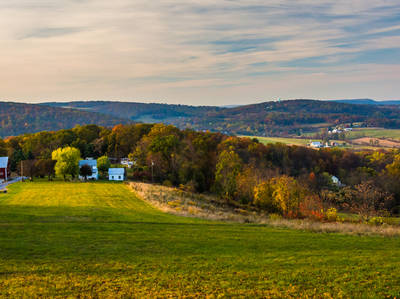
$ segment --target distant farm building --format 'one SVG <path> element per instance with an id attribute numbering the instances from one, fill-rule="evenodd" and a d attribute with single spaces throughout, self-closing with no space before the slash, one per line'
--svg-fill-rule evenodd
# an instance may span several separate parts
<path id="1" fill-rule="evenodd" d="M 122 158 L 121 160 L 121 164 L 129 168 L 133 168 L 132 167 L 134 164 L 134 162 L 130 160 L 128 159 L 130 158 Z"/>
<path id="2" fill-rule="evenodd" d="M 323 145 L 321 142 L 317 141 L 313 142 L 311 142 L 310 145 L 310 147 L 316 148 L 320 148 L 324 146 Z"/>
<path id="3" fill-rule="evenodd" d="M 2 181 L 6 181 L 8 180 L 10 176 L 10 172 L 9 161 L 8 157 L 0 157 L 0 182 Z"/>
<path id="4" fill-rule="evenodd" d="M 125 177 L 125 169 L 123 168 L 109 168 L 108 175 L 109 173 L 109 180 L 112 181 L 123 181 Z"/>
<path id="5" fill-rule="evenodd" d="M 79 163 L 79 167 L 80 169 L 83 165 L 87 165 L 90 166 L 92 171 L 92 175 L 88 176 L 87 177 L 88 180 L 98 180 L 98 175 L 97 160 L 91 159 L 92 158 L 88 158 L 85 160 L 80 160 Z M 80 179 L 82 180 L 85 179 L 84 177 L 80 175 L 79 178 Z"/>
<path id="6" fill-rule="evenodd" d="M 340 187 L 342 186 L 342 184 L 338 177 L 334 176 L 332 176 L 331 179 L 333 184 Z"/>

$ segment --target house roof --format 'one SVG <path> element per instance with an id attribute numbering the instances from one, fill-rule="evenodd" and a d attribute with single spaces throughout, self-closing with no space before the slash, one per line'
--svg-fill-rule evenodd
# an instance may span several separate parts
<path id="1" fill-rule="evenodd" d="M 7 168 L 8 166 L 8 157 L 0 157 L 0 168 Z"/>
<path id="2" fill-rule="evenodd" d="M 124 175 L 125 171 L 125 169 L 123 168 L 109 168 L 108 172 L 110 176 L 111 175 Z"/>
<path id="3" fill-rule="evenodd" d="M 80 160 L 79 163 L 79 167 L 83 166 L 84 165 L 88 165 L 92 167 L 97 167 L 97 160 Z"/>

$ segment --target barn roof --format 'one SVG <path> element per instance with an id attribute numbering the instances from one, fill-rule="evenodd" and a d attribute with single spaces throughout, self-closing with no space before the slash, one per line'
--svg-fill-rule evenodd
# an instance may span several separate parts
<path id="1" fill-rule="evenodd" d="M 8 166 L 8 157 L 0 157 L 0 168 L 7 168 Z"/>
<path id="2" fill-rule="evenodd" d="M 85 160 L 80 160 L 79 163 L 79 167 L 80 167 L 84 165 L 88 165 L 92 167 L 97 167 L 97 160 L 91 159 L 87 159 Z"/>

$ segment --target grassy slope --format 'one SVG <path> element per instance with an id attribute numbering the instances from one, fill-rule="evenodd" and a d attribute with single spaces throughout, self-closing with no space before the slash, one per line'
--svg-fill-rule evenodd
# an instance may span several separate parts
<path id="1" fill-rule="evenodd" d="M 138 199 L 123 184 L 95 183 L 41 183 L 22 183 L 11 185 L 8 195 L 0 195 L 0 297 L 8 295 L 12 297 L 96 295 L 114 297 L 140 297 L 178 295 L 198 296 L 213 293 L 233 295 L 295 297 L 308 295 L 322 297 L 373 297 L 396 296 L 400 294 L 400 239 L 394 238 L 346 236 L 335 234 L 322 234 L 271 228 L 260 225 L 246 225 L 209 222 L 163 214 Z"/>
<path id="2" fill-rule="evenodd" d="M 394 129 L 371 128 L 363 128 L 361 129 L 356 129 L 350 132 L 346 132 L 346 137 L 350 139 L 354 139 L 363 137 L 380 138 L 387 138 L 396 139 L 400 140 L 400 130 Z"/>
<path id="3" fill-rule="evenodd" d="M 238 137 L 242 137 L 257 138 L 261 143 L 265 144 L 274 143 L 281 143 L 289 145 L 305 146 L 311 141 L 323 141 L 316 139 L 304 139 L 296 138 L 274 137 L 270 137 L 248 136 L 240 136 Z M 347 144 L 344 148 L 361 149 L 377 149 L 377 147 L 368 146 L 368 145 Z M 340 144 L 344 142 L 345 141 L 335 140 L 331 140 Z"/>

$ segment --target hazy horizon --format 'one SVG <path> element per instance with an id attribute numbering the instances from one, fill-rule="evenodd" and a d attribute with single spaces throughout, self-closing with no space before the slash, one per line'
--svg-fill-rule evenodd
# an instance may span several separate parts
<path id="1" fill-rule="evenodd" d="M 244 106 L 246 105 L 257 104 L 265 102 L 282 101 L 305 100 L 328 101 L 354 100 L 372 100 L 377 102 L 396 101 L 400 101 L 396 99 L 391 99 L 379 100 L 366 98 L 360 99 L 361 98 L 345 99 L 302 99 L 298 98 L 298 99 L 292 98 L 294 99 L 283 99 L 279 98 L 277 99 L 266 99 L 253 102 L 246 103 L 214 105 L 196 104 L 192 104 L 178 103 L 168 102 L 160 100 L 159 101 L 155 100 L 154 101 L 150 100 L 146 101 L 134 100 L 117 100 L 119 99 L 112 100 L 102 99 L 80 100 L 70 100 L 72 101 L 64 100 L 54 100 L 34 101 L 30 102 L 24 101 L 9 101 L 5 99 L 0 99 L 0 102 L 10 102 L 32 104 L 58 103 L 83 102 L 109 102 L 132 103 L 157 104 L 181 105 L 198 106 L 230 107 Z"/>
<path id="2" fill-rule="evenodd" d="M 378 0 L 336 1 L 330 0 L 293 2 L 288 0 L 263 1 L 259 0 L 184 1 L 176 0 L 159 1 L 85 0 L 34 1 L 17 0 L 0 4 L 0 37 L 2 45 L 0 60 L 0 100 L 30 103 L 54 101 L 89 101 L 96 100 L 219 106 L 230 105 L 242 105 L 279 99 L 356 99 L 395 100 L 399 98 L 400 52 L 400 4 L 394 0 Z"/>

